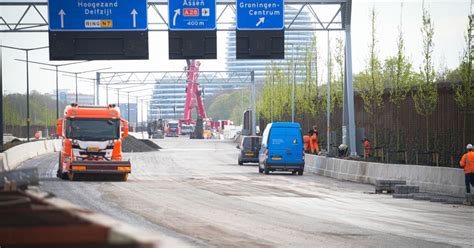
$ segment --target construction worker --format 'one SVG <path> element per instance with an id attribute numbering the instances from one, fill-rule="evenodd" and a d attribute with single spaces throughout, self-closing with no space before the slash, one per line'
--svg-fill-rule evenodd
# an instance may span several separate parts
<path id="1" fill-rule="evenodd" d="M 471 193 L 470 188 L 471 184 L 474 188 L 474 157 L 473 146 L 472 144 L 468 144 L 466 148 L 467 149 L 467 153 L 463 155 L 463 156 L 460 161 L 460 166 L 464 168 L 465 177 L 466 191 L 467 193 Z"/>
<path id="2" fill-rule="evenodd" d="M 367 160 L 369 158 L 370 154 L 371 147 L 370 145 L 370 141 L 365 137 L 362 141 L 362 142 L 364 146 L 364 159 Z"/>
<path id="3" fill-rule="evenodd" d="M 303 137 L 304 145 L 304 149 L 305 153 L 309 153 L 310 151 L 310 136 L 308 135 L 304 135 Z"/>
<path id="4" fill-rule="evenodd" d="M 318 137 L 318 133 L 317 128 L 316 126 L 312 126 L 314 127 L 309 131 L 310 137 L 310 141 L 311 153 L 313 153 L 313 155 L 316 151 L 316 154 L 319 154 Z"/>

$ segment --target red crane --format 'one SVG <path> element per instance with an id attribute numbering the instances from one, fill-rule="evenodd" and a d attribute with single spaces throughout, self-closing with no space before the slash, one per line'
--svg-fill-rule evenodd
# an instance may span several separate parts
<path id="1" fill-rule="evenodd" d="M 198 81 L 200 62 L 195 60 L 187 60 L 187 67 L 185 68 L 187 72 L 188 84 L 186 90 L 186 99 L 184 111 L 184 118 L 182 122 L 188 125 L 192 123 L 192 109 L 196 107 L 197 116 L 202 117 L 205 121 L 207 118 L 205 108 L 201 95 L 202 96 L 203 91 L 199 89 L 199 85 Z"/>

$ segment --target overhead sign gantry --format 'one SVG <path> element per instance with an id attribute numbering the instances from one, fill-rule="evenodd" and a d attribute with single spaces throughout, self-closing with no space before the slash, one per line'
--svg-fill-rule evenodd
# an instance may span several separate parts
<path id="1" fill-rule="evenodd" d="M 237 0 L 236 6 L 237 10 L 237 14 L 236 27 L 239 30 L 284 30 L 284 0 L 264 0 L 260 1 L 248 0 Z"/>
<path id="2" fill-rule="evenodd" d="M 187 0 L 182 1 L 170 0 L 168 8 L 169 10 L 169 30 L 175 31 L 180 30 L 216 30 L 216 0 L 195 0 L 191 1 Z"/>
<path id="3" fill-rule="evenodd" d="M 356 154 L 355 123 L 354 105 L 352 79 L 352 58 L 351 35 L 351 18 L 352 0 L 285 0 L 284 5 L 298 9 L 297 13 L 287 18 L 284 30 L 286 32 L 297 31 L 305 31 L 309 32 L 320 31 L 345 31 L 345 74 L 343 114 L 343 124 L 345 130 L 342 143 L 350 145 L 351 150 L 351 154 Z M 5 0 L 0 2 L 0 32 L 10 33 L 31 32 L 49 32 L 45 27 L 49 27 L 45 8 L 48 4 L 48 0 Z M 168 6 L 170 0 L 135 0 L 139 2 L 145 1 L 148 5 L 148 12 L 155 21 L 148 23 L 147 31 L 170 31 L 169 22 L 164 16 L 166 16 L 163 6 Z M 236 0 L 217 0 L 217 5 L 222 7 L 216 10 L 216 20 L 217 26 L 216 31 L 235 31 L 237 27 L 236 22 L 237 18 L 227 21 L 223 16 L 235 15 L 237 7 Z M 312 17 L 310 20 L 304 22 L 304 25 L 298 25 L 298 19 L 303 11 L 308 11 Z M 329 11 L 335 14 L 325 15 L 317 14 L 322 11 L 316 7 L 321 5 L 338 7 Z M 24 9 L 19 18 L 12 17 L 6 14 L 11 9 Z M 143 33 L 141 37 L 137 36 L 138 44 L 146 39 L 146 57 L 148 57 L 148 34 Z M 119 57 L 130 58 L 130 55 L 144 54 L 142 50 L 141 53 L 128 53 L 129 57 L 122 54 L 117 55 Z M 52 52 L 58 54 L 62 53 L 65 49 L 60 47 Z M 215 31 L 203 31 L 206 32 L 214 32 L 214 37 L 210 37 L 205 35 L 200 38 L 208 38 L 215 39 Z M 199 44 L 189 43 L 186 45 L 193 47 L 199 46 Z M 215 42 L 213 47 L 205 47 L 212 52 L 215 48 Z M 129 2 L 131 1 L 115 0 L 119 2 Z M 135 49 L 144 48 L 137 45 Z M 260 27 L 264 22 L 263 20 L 258 26 Z M 266 0 L 260 0 L 254 2 L 268 1 Z M 182 31 L 185 32 L 194 32 L 192 31 Z M 105 52 L 102 50 L 96 52 Z M 255 25 L 261 20 L 259 19 Z M 271 0 L 275 2 L 278 0 Z M 217 57 L 215 53 L 214 58 Z"/>
<path id="4" fill-rule="evenodd" d="M 261 0 L 257 1 L 251 0 L 237 0 L 236 5 L 236 59 L 284 59 L 284 41 L 285 27 L 284 0 Z"/>
<path id="5" fill-rule="evenodd" d="M 217 39 L 216 0 L 168 0 L 168 14 L 169 18 L 168 22 L 169 32 L 169 59 L 217 59 Z"/>
<path id="6" fill-rule="evenodd" d="M 80 0 L 73 1 L 55 0 L 49 0 L 48 2 L 50 49 L 50 60 L 90 60 L 133 59 L 148 59 L 148 41 L 147 0 L 136 0 L 132 1 L 124 0 L 117 0 L 113 1 L 103 0 L 90 1 Z"/>

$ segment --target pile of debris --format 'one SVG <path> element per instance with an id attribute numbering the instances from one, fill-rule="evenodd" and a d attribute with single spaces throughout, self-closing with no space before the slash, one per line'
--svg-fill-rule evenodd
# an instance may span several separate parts
<path id="1" fill-rule="evenodd" d="M 422 201 L 422 200 L 426 201 L 444 203 L 444 204 L 465 205 L 474 206 L 474 194 L 466 194 L 466 198 L 444 194 L 428 192 L 420 192 L 419 186 L 406 185 L 406 181 L 400 180 L 376 180 L 375 187 L 375 193 L 379 193 L 392 194 L 392 198 L 406 199 L 410 199 Z"/>
<path id="2" fill-rule="evenodd" d="M 158 146 L 158 145 L 151 141 L 150 140 L 138 139 L 132 136 L 128 136 L 123 140 L 122 145 L 122 151 L 125 152 L 134 152 L 132 153 L 139 152 L 146 152 L 157 151 L 162 148 Z"/>

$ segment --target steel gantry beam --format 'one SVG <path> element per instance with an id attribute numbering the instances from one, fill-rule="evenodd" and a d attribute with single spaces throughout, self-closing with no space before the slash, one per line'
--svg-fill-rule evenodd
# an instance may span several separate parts
<path id="1" fill-rule="evenodd" d="M 352 0 L 285 0 L 285 31 L 345 31 L 345 68 L 343 118 L 343 138 L 342 143 L 348 145 L 352 155 L 356 155 L 355 124 L 352 73 L 351 19 Z M 0 32 L 9 33 L 32 32 L 48 32 L 48 21 L 47 0 L 5 0 L 0 2 Z M 168 31 L 168 0 L 148 0 L 148 29 L 153 32 Z M 217 31 L 236 31 L 236 0 L 217 0 Z M 117 74 L 112 75 L 106 86 L 113 82 L 119 84 L 155 84 L 160 81 L 153 73 L 149 73 L 143 78 L 139 79 L 135 73 L 129 74 L 127 79 Z M 97 92 L 101 83 L 100 73 L 97 77 Z M 303 13 L 309 13 L 310 18 L 304 18 Z"/>
<path id="2" fill-rule="evenodd" d="M 350 5 L 351 0 L 285 0 L 285 10 L 288 7 L 298 10 L 291 15 L 286 12 L 287 18 L 285 25 L 285 31 L 312 31 L 345 30 L 346 25 L 350 25 L 350 18 L 345 18 L 348 10 L 347 5 Z M 48 32 L 48 20 L 47 0 L 8 0 L 0 2 L 0 32 Z M 160 31 L 168 31 L 168 0 L 148 0 L 148 9 L 149 31 L 155 32 Z M 236 0 L 217 0 L 218 9 L 216 14 L 217 22 L 217 31 L 235 31 Z M 311 20 L 304 20 L 300 17 L 302 12 L 308 12 L 312 16 Z"/>

